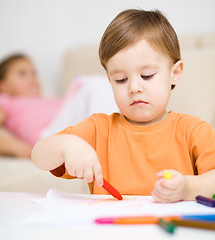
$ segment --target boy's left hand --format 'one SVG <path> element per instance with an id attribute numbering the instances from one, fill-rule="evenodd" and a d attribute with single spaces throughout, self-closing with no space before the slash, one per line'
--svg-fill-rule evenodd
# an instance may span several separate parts
<path id="1" fill-rule="evenodd" d="M 155 184 L 152 194 L 152 196 L 156 202 L 174 202 L 179 201 L 183 199 L 186 193 L 186 178 L 182 174 L 177 171 L 173 170 L 164 170 L 158 173 L 157 174 L 158 179 L 157 182 Z M 163 178 L 164 174 L 166 171 L 171 172 L 172 176 L 172 178 L 171 179 L 167 179 Z"/>

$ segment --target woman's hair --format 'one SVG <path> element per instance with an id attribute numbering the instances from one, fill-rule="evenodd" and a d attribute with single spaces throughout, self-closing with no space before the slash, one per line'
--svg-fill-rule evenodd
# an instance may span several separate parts
<path id="1" fill-rule="evenodd" d="M 134 9 L 130 9 L 124 11 L 117 15 L 109 25 L 105 31 L 102 37 L 99 48 L 99 56 L 101 63 L 106 70 L 106 65 L 109 59 L 117 53 L 122 50 L 134 44 L 143 39 L 147 40 L 150 44 L 164 53 L 170 56 L 174 64 L 181 59 L 179 42 L 176 34 L 173 28 L 165 16 L 158 10 L 154 11 L 149 11 Z"/>
<path id="2" fill-rule="evenodd" d="M 15 62 L 21 59 L 29 59 L 26 55 L 22 54 L 14 54 L 10 56 L 9 56 L 3 60 L 0 64 L 0 82 L 4 80 L 8 72 L 11 65 Z"/>

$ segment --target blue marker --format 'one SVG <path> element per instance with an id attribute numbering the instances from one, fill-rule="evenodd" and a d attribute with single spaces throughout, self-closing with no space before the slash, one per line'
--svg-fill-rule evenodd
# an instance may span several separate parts
<path id="1" fill-rule="evenodd" d="M 215 214 L 204 214 L 202 215 L 185 215 L 181 216 L 181 219 L 184 220 L 194 220 L 209 221 L 215 221 Z"/>

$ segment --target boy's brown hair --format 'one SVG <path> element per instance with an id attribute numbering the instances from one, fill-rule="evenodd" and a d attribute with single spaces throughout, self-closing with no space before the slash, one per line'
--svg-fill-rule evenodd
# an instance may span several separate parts
<path id="1" fill-rule="evenodd" d="M 173 63 L 175 63 L 181 59 L 180 48 L 178 39 L 176 34 L 173 28 L 165 16 L 158 10 L 154 11 L 149 11 L 134 9 L 130 9 L 124 11 L 117 15 L 109 25 L 105 31 L 100 42 L 99 51 L 99 57 L 102 65 L 107 71 L 106 66 L 108 60 L 120 51 L 136 43 L 142 39 L 146 40 L 154 47 L 166 54 L 172 59 Z"/>
<path id="2" fill-rule="evenodd" d="M 0 64 L 0 82 L 2 82 L 5 78 L 8 72 L 11 65 L 17 61 L 21 59 L 28 59 L 28 57 L 23 54 L 18 54 L 20 53 L 9 56 L 3 60 Z"/>

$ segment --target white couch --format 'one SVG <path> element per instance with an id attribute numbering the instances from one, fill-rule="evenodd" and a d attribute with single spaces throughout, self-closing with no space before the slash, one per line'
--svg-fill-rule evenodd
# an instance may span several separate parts
<path id="1" fill-rule="evenodd" d="M 172 96 L 168 108 L 178 112 L 182 112 L 192 114 L 198 116 L 207 121 L 215 128 L 215 71 L 215 33 L 210 34 L 181 36 L 180 38 L 182 57 L 183 62 L 184 60 L 184 72 L 181 81 L 172 92 Z M 81 180 L 66 180 L 53 177 L 50 173 L 39 170 L 34 166 L 30 160 L 0 157 L 0 174 L 1 178 L 0 185 L 0 191 L 14 191 L 37 192 L 47 192 L 49 188 L 53 187 L 63 191 L 82 193 L 88 193 L 89 191 L 86 183 Z M 64 58 L 61 83 L 62 85 L 62 91 L 64 91 L 66 87 L 73 77 L 79 74 L 92 74 L 105 73 L 98 60 L 97 45 L 90 45 L 88 46 L 81 46 L 69 49 L 66 53 Z"/>
<path id="2" fill-rule="evenodd" d="M 20 159 L 9 157 L 4 157 L 0 156 L 0 174 L 1 178 L 0 183 L 0 192 L 8 192 L 12 191 L 21 192 L 36 192 L 45 193 L 51 188 L 55 188 L 61 191 L 69 192 L 74 193 L 90 193 L 87 184 L 82 180 L 76 179 L 72 181 L 69 181 L 65 179 L 60 179 L 53 176 L 48 172 L 40 170 L 32 163 L 30 159 Z"/>

